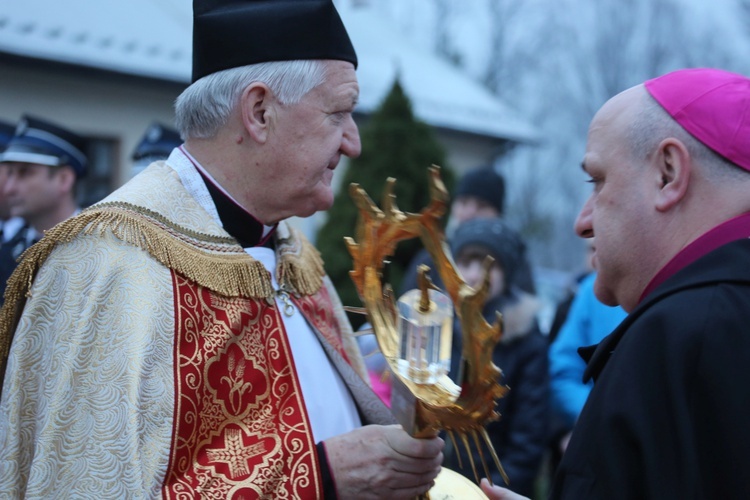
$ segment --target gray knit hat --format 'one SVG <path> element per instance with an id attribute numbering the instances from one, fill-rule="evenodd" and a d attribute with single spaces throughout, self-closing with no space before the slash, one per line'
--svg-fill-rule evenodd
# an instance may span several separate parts
<path id="1" fill-rule="evenodd" d="M 505 183 L 503 177 L 490 167 L 480 167 L 465 174 L 460 178 L 456 188 L 454 197 L 471 196 L 478 198 L 490 204 L 497 210 L 498 214 L 504 213 L 505 193 Z"/>
<path id="2" fill-rule="evenodd" d="M 470 245 L 479 245 L 487 249 L 490 255 L 496 260 L 503 270 L 508 284 L 513 282 L 515 273 L 521 264 L 524 250 L 524 244 L 519 234 L 499 218 L 474 218 L 459 225 L 451 241 L 451 249 L 453 256 L 457 257 L 464 248 Z"/>

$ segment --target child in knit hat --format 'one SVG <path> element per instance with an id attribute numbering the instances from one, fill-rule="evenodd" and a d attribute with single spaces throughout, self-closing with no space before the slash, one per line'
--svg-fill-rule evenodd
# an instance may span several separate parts
<path id="1" fill-rule="evenodd" d="M 484 278 L 483 262 L 488 255 L 493 257 L 494 262 L 489 272 L 490 287 L 483 313 L 488 322 L 494 322 L 496 310 L 503 315 L 503 336 L 493 352 L 493 361 L 502 371 L 501 382 L 511 390 L 497 402 L 501 416 L 500 420 L 489 425 L 487 430 L 510 481 L 509 489 L 530 497 L 546 446 L 548 406 L 547 342 L 540 332 L 536 320 L 538 305 L 536 298 L 514 285 L 514 276 L 523 258 L 523 244 L 519 235 L 500 218 L 477 218 L 465 222 L 458 226 L 451 243 L 451 250 L 459 272 L 467 283 L 474 288 L 480 288 Z M 454 330 L 451 376 L 457 381 L 461 352 L 461 336 L 460 323 L 455 321 Z M 465 450 L 461 450 L 464 469 L 459 468 L 455 448 L 446 453 L 448 466 L 472 478 L 473 474 Z M 494 471 L 492 479 L 495 484 L 504 484 L 498 471 Z M 481 463 L 475 451 L 474 463 Z"/>
<path id="2" fill-rule="evenodd" d="M 503 216 L 506 192 L 504 179 L 494 168 L 487 166 L 481 166 L 464 174 L 460 179 L 453 195 L 453 200 L 451 204 L 450 216 L 446 233 L 450 238 L 454 232 L 456 227 L 476 218 L 494 218 Z M 428 252 L 424 249 L 415 255 L 406 270 L 400 286 L 401 293 L 417 287 L 417 270 L 422 263 L 430 268 L 430 278 L 437 287 L 442 288 L 443 283 Z M 533 280 L 531 266 L 525 254 L 525 244 L 521 241 L 520 256 L 514 274 L 517 286 L 530 293 L 535 293 L 535 285 Z"/>

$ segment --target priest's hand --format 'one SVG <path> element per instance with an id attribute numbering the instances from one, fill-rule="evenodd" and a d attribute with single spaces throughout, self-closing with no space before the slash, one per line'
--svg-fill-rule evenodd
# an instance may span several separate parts
<path id="1" fill-rule="evenodd" d="M 385 498 L 389 500 L 411 499 L 428 491 L 440 471 L 443 458 L 444 441 L 438 437 L 423 439 L 417 439 L 410 436 L 398 425 L 387 426 L 369 425 L 329 439 L 324 442 L 328 460 L 339 498 L 376 499 Z"/>
<path id="2" fill-rule="evenodd" d="M 490 500 L 529 500 L 528 498 L 496 485 L 492 486 L 486 478 L 483 478 L 480 485 L 483 492 L 487 495 Z"/>

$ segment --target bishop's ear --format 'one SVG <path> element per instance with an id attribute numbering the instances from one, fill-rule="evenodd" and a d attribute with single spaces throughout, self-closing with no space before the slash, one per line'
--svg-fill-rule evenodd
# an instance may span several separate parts
<path id="1" fill-rule="evenodd" d="M 687 192 L 693 165 L 691 157 L 685 145 L 679 140 L 672 138 L 664 139 L 659 145 L 654 158 L 658 185 L 656 208 L 661 211 L 667 211 L 680 202 Z"/>

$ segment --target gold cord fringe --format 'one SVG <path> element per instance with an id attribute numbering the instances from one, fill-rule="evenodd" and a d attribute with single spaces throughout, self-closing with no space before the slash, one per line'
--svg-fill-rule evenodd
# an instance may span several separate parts
<path id="1" fill-rule="evenodd" d="M 301 295 L 311 295 L 315 293 L 321 288 L 325 272 L 323 261 L 317 249 L 305 239 L 295 235 L 294 241 L 301 242 L 301 247 L 298 252 L 290 252 L 283 249 L 285 244 L 281 243 L 280 260 L 278 267 L 278 281 Z"/>
<path id="2" fill-rule="evenodd" d="M 7 283 L 4 306 L 0 312 L 0 381 L 2 378 L 14 329 L 38 271 L 57 245 L 70 242 L 79 234 L 92 235 L 111 231 L 115 237 L 147 252 L 162 264 L 200 285 L 222 295 L 260 299 L 273 297 L 274 293 L 269 275 L 261 263 L 251 258 L 230 238 L 222 239 L 163 225 L 147 210 L 127 204 L 108 204 L 93 207 L 47 231 L 44 238 L 24 252 L 16 269 Z M 280 281 L 299 294 L 308 295 L 316 293 L 322 285 L 323 264 L 318 251 L 303 238 L 300 251 L 282 253 L 279 275 Z"/>

